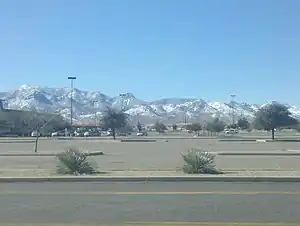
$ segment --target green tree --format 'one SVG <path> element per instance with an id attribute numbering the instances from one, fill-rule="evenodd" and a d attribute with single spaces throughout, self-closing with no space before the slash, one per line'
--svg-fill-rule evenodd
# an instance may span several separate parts
<path id="1" fill-rule="evenodd" d="M 113 138 L 115 141 L 116 137 L 116 129 L 118 129 L 124 127 L 127 123 L 128 119 L 128 115 L 122 110 L 121 111 L 108 107 L 107 106 L 107 110 L 104 113 L 102 120 L 106 129 L 111 129 L 112 131 Z"/>
<path id="2" fill-rule="evenodd" d="M 11 124 L 11 122 L 7 120 L 4 120 L 0 119 L 0 128 L 6 128 L 4 129 L 9 128 L 10 128 Z"/>
<path id="3" fill-rule="evenodd" d="M 121 133 L 128 134 L 132 132 L 133 132 L 133 127 L 128 123 L 127 123 L 122 127 L 117 129 L 117 131 Z"/>
<path id="4" fill-rule="evenodd" d="M 0 134 L 3 133 L 7 133 L 11 132 L 12 125 L 10 121 L 6 120 L 1 120 L 0 118 Z"/>
<path id="5" fill-rule="evenodd" d="M 218 133 L 224 130 L 226 125 L 225 123 L 218 118 L 215 118 L 212 122 L 208 122 L 206 128 L 207 126 L 207 130 L 211 132 Z"/>
<path id="6" fill-rule="evenodd" d="M 272 140 L 276 139 L 275 138 L 275 129 L 286 126 L 290 126 L 297 125 L 298 121 L 292 117 L 290 112 L 287 107 L 281 104 L 277 103 L 273 103 L 263 106 L 256 114 L 256 116 L 254 122 L 254 126 L 259 129 L 259 128 L 263 128 L 264 129 L 272 132 Z"/>
<path id="7" fill-rule="evenodd" d="M 164 133 L 165 131 L 166 130 L 167 130 L 166 126 L 162 123 L 158 121 L 157 120 L 154 126 L 155 130 L 159 133 Z"/>
<path id="8" fill-rule="evenodd" d="M 49 133 L 56 131 L 60 131 L 66 128 L 70 128 L 70 124 L 65 121 L 63 117 L 54 113 L 53 114 L 37 112 L 35 108 L 32 107 L 30 111 L 11 110 L 7 110 L 0 112 L 0 121 L 6 121 L 7 125 L 10 129 L 12 134 L 16 134 L 20 136 L 28 136 L 32 132 L 37 130 L 37 127 L 39 127 L 42 134 Z"/>
<path id="9" fill-rule="evenodd" d="M 231 124 L 227 126 L 229 129 L 237 129 L 238 128 L 238 124 Z"/>
<path id="10" fill-rule="evenodd" d="M 173 124 L 172 127 L 173 131 L 176 131 L 178 127 L 176 124 Z"/>
<path id="11" fill-rule="evenodd" d="M 298 124 L 294 126 L 294 128 L 299 134 L 300 130 L 300 124 Z"/>
<path id="12" fill-rule="evenodd" d="M 140 122 L 138 120 L 137 127 L 138 132 L 141 132 L 142 130 L 142 126 Z"/>
<path id="13" fill-rule="evenodd" d="M 244 117 L 239 119 L 237 124 L 239 128 L 243 129 L 241 130 L 246 130 L 250 128 L 250 124 L 248 120 Z"/>
<path id="14" fill-rule="evenodd" d="M 202 125 L 199 123 L 191 123 L 193 124 L 188 124 L 186 125 L 186 129 L 194 132 L 195 134 L 196 132 L 199 137 L 199 134 L 202 129 Z"/>

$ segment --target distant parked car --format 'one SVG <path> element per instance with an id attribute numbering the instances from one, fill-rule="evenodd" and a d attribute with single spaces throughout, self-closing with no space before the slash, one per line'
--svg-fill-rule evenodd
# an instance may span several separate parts
<path id="1" fill-rule="evenodd" d="M 144 132 L 139 132 L 135 135 L 140 136 L 148 136 L 148 134 L 145 130 Z"/>
<path id="2" fill-rule="evenodd" d="M 112 136 L 113 134 L 113 132 L 111 131 L 107 131 L 106 134 L 106 136 Z"/>
<path id="3" fill-rule="evenodd" d="M 236 129 L 230 129 L 228 130 L 224 130 L 224 133 L 227 134 L 237 134 L 238 132 L 238 130 Z"/>
<path id="4" fill-rule="evenodd" d="M 75 131 L 74 134 L 76 137 L 82 137 L 83 135 L 83 133 L 81 132 Z"/>
<path id="5" fill-rule="evenodd" d="M 56 131 L 58 132 L 54 132 L 50 135 L 53 137 L 58 136 L 65 136 L 65 132 L 59 131 L 61 132 Z"/>
<path id="6" fill-rule="evenodd" d="M 36 137 L 37 135 L 37 131 L 33 131 L 31 134 L 31 137 Z M 41 133 L 38 133 L 38 136 L 41 136 Z"/>
<path id="7" fill-rule="evenodd" d="M 120 136 L 127 136 L 127 134 L 123 132 L 118 132 L 117 135 Z"/>

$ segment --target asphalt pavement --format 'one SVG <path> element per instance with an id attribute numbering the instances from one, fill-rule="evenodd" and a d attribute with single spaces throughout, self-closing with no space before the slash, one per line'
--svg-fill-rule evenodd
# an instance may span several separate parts
<path id="1" fill-rule="evenodd" d="M 83 224 L 98 225 L 152 225 L 220 225 L 241 225 L 245 226 L 256 225 L 263 225 L 267 222 L 286 222 L 281 224 L 267 224 L 271 225 L 300 225 L 300 183 L 248 183 L 188 182 L 180 183 L 173 183 L 1 183 L 0 190 L 0 225 L 79 225 Z M 232 222 L 244 222 L 234 224 Z"/>
<path id="2" fill-rule="evenodd" d="M 125 143 L 110 141 L 89 140 L 75 141 L 43 140 L 39 141 L 39 153 L 58 153 L 64 150 L 65 147 L 72 146 L 91 151 L 102 151 L 106 154 L 103 156 L 96 156 L 92 158 L 100 170 L 108 170 L 115 169 L 119 170 L 138 169 L 147 169 L 151 170 L 162 169 L 175 169 L 178 167 L 182 167 L 183 163 L 181 152 L 185 152 L 190 148 L 195 147 L 214 152 L 252 152 L 273 152 L 291 149 L 295 150 L 299 149 L 299 143 L 279 142 L 270 143 L 242 142 L 219 142 L 215 139 L 203 140 L 183 140 L 170 140 L 167 142 L 159 141 L 155 143 Z M 290 170 L 300 170 L 300 156 L 293 157 L 289 156 L 218 156 L 216 160 L 217 167 L 223 169 L 267 169 Z M 0 164 L 2 169 L 55 169 L 57 162 L 56 158 L 52 157 L 0 157 Z M 13 144 L 1 144 L 0 153 L 33 153 L 34 144 L 29 144 L 15 143 Z"/>

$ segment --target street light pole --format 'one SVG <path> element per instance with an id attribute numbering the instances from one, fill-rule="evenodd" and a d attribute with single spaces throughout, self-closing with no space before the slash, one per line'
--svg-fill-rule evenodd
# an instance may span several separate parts
<path id="1" fill-rule="evenodd" d="M 71 80 L 71 90 L 70 105 L 70 121 L 71 127 L 73 130 L 73 81 L 77 78 L 75 77 L 68 77 L 68 80 Z"/>
<path id="2" fill-rule="evenodd" d="M 234 100 L 236 96 L 235 94 L 231 94 L 230 97 L 231 95 L 231 100 L 232 114 L 232 125 L 236 124 L 235 123 L 235 116 L 234 107 L 235 105 Z"/>
<path id="3" fill-rule="evenodd" d="M 121 98 L 121 109 L 123 112 L 124 108 L 124 99 L 126 96 L 126 94 L 119 94 L 119 95 Z"/>
<path id="4" fill-rule="evenodd" d="M 95 126 L 97 126 L 97 117 L 96 104 L 98 101 L 97 100 L 93 100 L 93 103 L 95 111 L 95 117 L 94 115 L 95 119 Z"/>
<path id="5" fill-rule="evenodd" d="M 187 109 L 185 109 L 184 114 L 184 123 L 186 127 L 187 124 Z"/>

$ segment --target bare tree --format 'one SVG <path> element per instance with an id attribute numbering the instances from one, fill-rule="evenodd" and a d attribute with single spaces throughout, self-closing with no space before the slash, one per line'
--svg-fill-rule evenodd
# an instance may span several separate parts
<path id="1" fill-rule="evenodd" d="M 28 105 L 30 109 L 30 113 L 29 118 L 30 123 L 35 131 L 35 141 L 34 152 L 38 152 L 38 147 L 39 137 L 42 129 L 46 127 L 48 124 L 52 122 L 55 117 L 57 117 L 57 111 L 53 113 L 53 115 L 49 118 L 46 117 L 46 113 L 43 116 L 43 113 L 39 113 L 35 107 L 31 105 L 27 102 Z M 50 115 L 49 112 L 47 115 Z"/>

